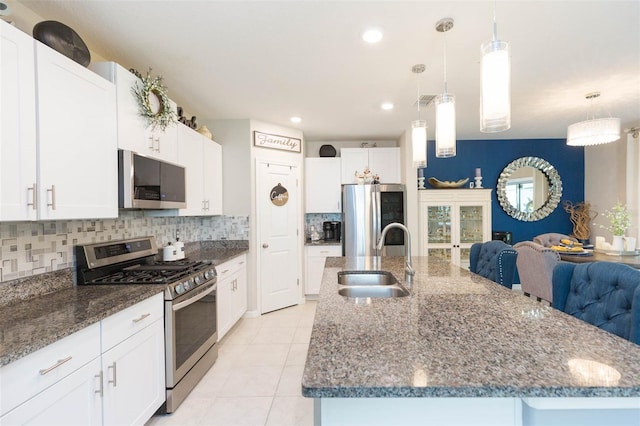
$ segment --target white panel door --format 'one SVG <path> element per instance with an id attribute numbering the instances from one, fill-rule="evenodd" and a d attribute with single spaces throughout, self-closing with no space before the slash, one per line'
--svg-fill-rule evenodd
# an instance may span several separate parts
<path id="1" fill-rule="evenodd" d="M 298 181 L 299 171 L 296 166 L 259 162 L 257 166 L 256 186 L 257 194 L 259 242 L 259 278 L 261 298 L 261 312 L 264 313 L 297 304 L 301 297 L 299 265 L 298 230 L 299 213 L 298 209 L 299 195 Z"/>
<path id="2" fill-rule="evenodd" d="M 34 44 L 31 37 L 18 29 L 0 20 L 0 170 L 0 221 L 19 220 L 37 220 L 36 185 L 36 110 Z"/>
<path id="3" fill-rule="evenodd" d="M 341 184 L 351 184 L 356 183 L 355 172 L 362 173 L 366 167 L 369 167 L 368 149 L 362 148 L 343 148 L 340 150 L 341 162 Z"/>
<path id="4" fill-rule="evenodd" d="M 222 158 L 222 145 L 203 137 L 203 157 L 205 162 L 204 167 L 204 198 L 206 202 L 207 215 L 222 215 L 223 203 L 222 205 L 223 195 L 223 181 Z"/>
<path id="5" fill-rule="evenodd" d="M 39 192 L 40 219 L 64 219 L 118 217 L 117 187 L 117 161 L 116 106 L 115 85 L 41 43 L 36 42 L 37 93 L 38 103 L 38 165 L 40 173 Z"/>
<path id="6" fill-rule="evenodd" d="M 178 124 L 178 139 L 179 143 L 178 156 L 178 164 L 186 168 L 186 196 L 187 208 L 179 210 L 180 216 L 204 215 L 203 185 L 203 138 L 200 134 L 181 124 Z"/>
<path id="7" fill-rule="evenodd" d="M 151 325 L 112 348 L 102 355 L 102 366 L 104 377 L 104 425 L 143 425 L 165 401 L 165 393 L 164 324 L 163 320 L 157 320 Z"/>
<path id="8" fill-rule="evenodd" d="M 392 147 L 381 147 L 377 148 L 372 148 L 368 149 L 369 166 L 372 173 L 377 174 L 380 179 L 380 183 L 401 183 L 400 160 L 400 148 Z"/>
<path id="9" fill-rule="evenodd" d="M 341 158 L 305 158 L 305 194 L 306 198 L 305 213 L 341 213 Z"/>

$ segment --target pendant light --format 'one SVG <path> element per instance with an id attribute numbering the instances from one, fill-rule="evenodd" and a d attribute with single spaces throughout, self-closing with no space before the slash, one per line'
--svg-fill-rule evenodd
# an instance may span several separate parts
<path id="1" fill-rule="evenodd" d="M 413 167 L 418 168 L 423 168 L 427 166 L 427 129 L 426 120 L 420 120 L 420 107 L 421 99 L 419 79 L 418 77 L 418 119 L 413 121 L 412 122 L 412 141 L 413 163 Z M 424 64 L 417 64 L 412 67 L 412 72 L 416 74 L 420 74 L 425 71 L 426 67 Z"/>
<path id="2" fill-rule="evenodd" d="M 508 130 L 511 126 L 510 83 L 510 56 L 508 43 L 497 39 L 496 8 L 494 0 L 493 39 L 481 45 L 481 83 L 480 106 L 480 131 L 487 133 L 492 133 Z"/>
<path id="3" fill-rule="evenodd" d="M 441 158 L 446 158 L 456 156 L 456 123 L 455 96 L 447 92 L 446 55 L 446 32 L 450 30 L 453 26 L 454 21 L 450 18 L 444 18 L 436 23 L 436 31 L 445 33 L 444 54 L 444 91 L 442 95 L 438 95 L 435 100 L 436 110 L 436 157 Z"/>
<path id="4" fill-rule="evenodd" d="M 600 96 L 600 92 L 593 92 L 586 95 L 586 99 L 590 100 L 590 111 L 586 120 L 568 126 L 567 133 L 567 145 L 572 146 L 587 146 L 610 143 L 620 139 L 620 133 L 621 123 L 619 118 L 596 118 L 595 111 L 593 105 L 594 100 Z"/>

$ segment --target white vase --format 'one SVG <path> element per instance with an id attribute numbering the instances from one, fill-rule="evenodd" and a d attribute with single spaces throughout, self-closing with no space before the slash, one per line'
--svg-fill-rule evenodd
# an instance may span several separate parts
<path id="1" fill-rule="evenodd" d="M 611 249 L 615 251 L 624 251 L 624 247 L 623 236 L 613 236 L 613 239 Z"/>

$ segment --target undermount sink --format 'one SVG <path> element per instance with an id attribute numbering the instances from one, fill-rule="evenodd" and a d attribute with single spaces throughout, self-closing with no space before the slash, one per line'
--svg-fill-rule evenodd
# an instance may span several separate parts
<path id="1" fill-rule="evenodd" d="M 382 298 L 403 297 L 409 295 L 409 291 L 402 287 L 394 276 L 390 272 L 384 271 L 342 271 L 338 273 L 338 284 L 343 286 L 338 291 L 339 295 L 352 298 Z"/>
<path id="2" fill-rule="evenodd" d="M 409 295 L 409 292 L 401 286 L 394 285 L 386 286 L 369 286 L 359 285 L 357 286 L 347 286 L 338 290 L 339 295 L 354 298 L 383 298 L 404 297 Z"/>
<path id="3" fill-rule="evenodd" d="M 384 271 L 342 271 L 338 273 L 338 284 L 349 286 L 387 286 L 397 284 L 398 282 L 394 276 L 390 272 Z"/>

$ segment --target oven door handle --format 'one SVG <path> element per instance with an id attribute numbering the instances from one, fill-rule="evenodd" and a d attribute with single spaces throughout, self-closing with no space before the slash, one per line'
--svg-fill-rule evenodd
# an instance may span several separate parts
<path id="1" fill-rule="evenodd" d="M 175 312 L 196 302 L 205 297 L 217 289 L 217 283 L 216 283 L 209 289 L 201 293 L 194 297 L 189 299 L 182 302 L 176 303 L 176 304 L 172 306 L 172 311 Z"/>

